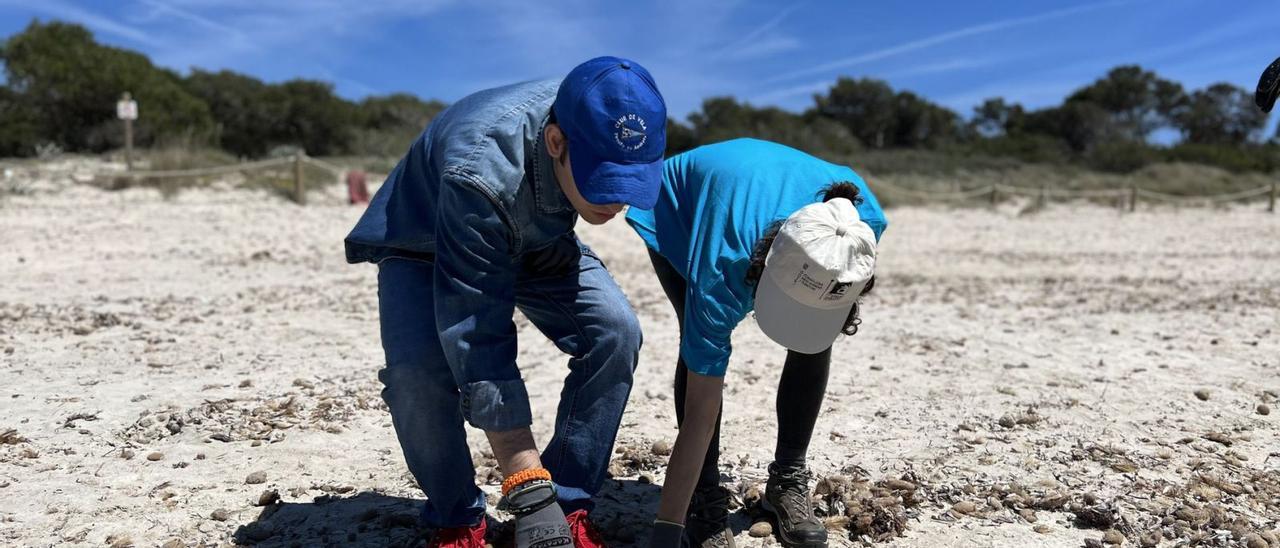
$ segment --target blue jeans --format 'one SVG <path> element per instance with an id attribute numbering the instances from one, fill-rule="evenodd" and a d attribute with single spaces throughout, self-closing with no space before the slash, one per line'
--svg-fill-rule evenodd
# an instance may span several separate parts
<path id="1" fill-rule="evenodd" d="M 590 498 L 602 485 L 632 381 L 641 342 L 641 330 L 630 305 L 599 259 L 584 245 L 569 237 L 572 244 L 566 257 L 561 245 L 560 257 L 523 261 L 516 288 L 516 305 L 530 321 L 562 351 L 570 355 L 553 437 L 541 457 L 556 482 L 561 505 L 567 512 L 590 508 Z M 379 297 L 382 339 L 387 364 L 378 374 L 405 460 L 428 499 L 423 516 L 426 526 L 454 527 L 477 524 L 485 511 L 485 499 L 474 480 L 475 473 L 466 437 L 457 382 L 437 337 L 432 289 L 433 263 L 421 260 L 394 258 L 379 263 Z"/>

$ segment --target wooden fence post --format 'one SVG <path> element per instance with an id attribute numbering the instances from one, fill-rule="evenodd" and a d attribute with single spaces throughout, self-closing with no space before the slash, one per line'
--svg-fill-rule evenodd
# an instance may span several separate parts
<path id="1" fill-rule="evenodd" d="M 130 92 L 126 91 L 122 95 L 116 106 L 117 117 L 123 121 L 125 134 L 125 147 L 126 171 L 133 171 L 133 122 L 138 116 L 137 102 L 132 99 Z"/>
<path id="2" fill-rule="evenodd" d="M 997 185 L 992 185 L 990 196 L 990 204 L 993 208 L 998 204 L 998 197 L 999 191 Z"/>
<path id="3" fill-rule="evenodd" d="M 133 171 L 133 119 L 124 119 L 126 149 L 126 171 Z"/>
<path id="4" fill-rule="evenodd" d="M 301 205 L 305 205 L 305 184 L 303 176 L 303 161 L 304 153 L 300 151 L 295 153 L 294 160 L 294 196 L 295 202 Z"/>
<path id="5" fill-rule="evenodd" d="M 1272 183 L 1270 188 L 1269 199 L 1268 211 L 1274 213 L 1276 210 L 1277 195 L 1278 191 L 1278 186 L 1276 183 Z"/>
<path id="6" fill-rule="evenodd" d="M 1136 184 L 1131 184 L 1130 187 L 1129 201 L 1128 208 L 1129 212 L 1134 212 L 1136 209 L 1136 205 L 1138 196 Z"/>
<path id="7" fill-rule="evenodd" d="M 1047 183 L 1042 183 L 1039 196 L 1038 197 L 1038 207 L 1041 209 L 1047 207 L 1047 191 L 1048 187 Z"/>

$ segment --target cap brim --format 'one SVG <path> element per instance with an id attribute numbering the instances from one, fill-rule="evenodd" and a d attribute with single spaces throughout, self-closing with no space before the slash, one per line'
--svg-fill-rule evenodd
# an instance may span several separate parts
<path id="1" fill-rule="evenodd" d="M 661 185 L 663 162 L 661 158 L 649 163 L 618 163 L 604 160 L 597 157 L 584 147 L 574 147 L 570 145 L 570 163 L 577 188 L 584 199 L 593 204 L 602 205 L 624 203 L 633 207 L 647 210 L 653 208 L 657 202 Z"/>
<path id="2" fill-rule="evenodd" d="M 1280 58 L 1277 58 L 1262 74 L 1259 81 L 1255 96 L 1255 101 L 1258 107 L 1264 111 L 1269 113 L 1272 109 L 1280 92 Z"/>
<path id="3" fill-rule="evenodd" d="M 788 296 L 770 276 L 766 275 L 759 280 L 755 298 L 755 316 L 757 324 L 768 337 L 787 349 L 806 354 L 820 353 L 832 345 L 844 326 L 853 305 L 831 309 L 814 308 L 800 303 Z"/>

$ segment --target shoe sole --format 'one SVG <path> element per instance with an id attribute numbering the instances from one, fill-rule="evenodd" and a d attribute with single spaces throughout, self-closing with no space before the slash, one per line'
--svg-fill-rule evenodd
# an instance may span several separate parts
<path id="1" fill-rule="evenodd" d="M 737 544 L 736 540 L 733 540 L 733 528 L 727 525 L 724 525 L 724 529 L 721 533 L 726 541 L 726 548 L 737 548 Z M 698 548 L 689 538 L 686 531 L 685 541 L 684 544 L 690 547 Z"/>
<path id="2" fill-rule="evenodd" d="M 826 541 L 818 542 L 808 542 L 798 541 L 788 538 L 781 526 L 775 527 L 775 532 L 785 548 L 828 548 L 828 544 Z M 761 508 L 774 516 L 776 522 L 780 522 L 780 516 L 776 510 L 769 502 L 766 498 L 761 498 Z"/>
<path id="3" fill-rule="evenodd" d="M 733 530 L 726 525 L 722 533 L 726 539 L 726 548 L 737 548 Z M 685 536 L 683 544 L 687 546 L 695 546 L 692 541 L 689 540 L 687 536 Z"/>

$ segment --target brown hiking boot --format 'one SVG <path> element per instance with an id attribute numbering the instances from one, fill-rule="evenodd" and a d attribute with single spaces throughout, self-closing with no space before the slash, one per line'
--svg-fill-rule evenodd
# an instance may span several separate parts
<path id="1" fill-rule="evenodd" d="M 711 488 L 696 488 L 692 498 L 686 519 L 685 532 L 690 546 L 694 548 L 736 548 L 733 534 L 728 525 L 728 511 L 729 494 L 727 489 L 717 485 Z"/>
<path id="2" fill-rule="evenodd" d="M 827 532 L 822 522 L 814 515 L 808 485 L 813 475 L 805 468 L 792 469 L 778 467 L 776 463 L 770 465 L 764 500 L 762 507 L 775 515 L 777 524 L 776 530 L 781 543 L 788 548 L 827 548 Z"/>

